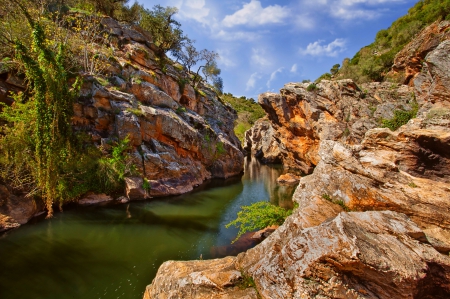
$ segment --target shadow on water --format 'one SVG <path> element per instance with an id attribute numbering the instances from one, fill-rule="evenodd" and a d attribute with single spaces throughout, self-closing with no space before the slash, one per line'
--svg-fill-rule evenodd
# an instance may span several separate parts
<path id="1" fill-rule="evenodd" d="M 226 180 L 212 180 L 189 193 L 183 195 L 124 204 L 111 204 L 85 207 L 73 206 L 60 213 L 50 220 L 35 221 L 7 234 L 0 236 L 0 298 L 5 299 L 27 298 L 46 299 L 84 298 L 141 298 L 146 285 L 150 283 L 162 262 L 169 260 L 182 260 L 219 257 L 235 255 L 257 244 L 248 234 L 234 244 L 230 245 L 237 233 L 237 228 L 225 229 L 225 224 L 233 220 L 242 205 L 248 205 L 260 200 L 268 200 L 281 206 L 288 206 L 292 192 L 276 184 L 276 179 L 283 171 L 282 167 L 262 165 L 255 161 L 246 160 L 244 175 Z"/>

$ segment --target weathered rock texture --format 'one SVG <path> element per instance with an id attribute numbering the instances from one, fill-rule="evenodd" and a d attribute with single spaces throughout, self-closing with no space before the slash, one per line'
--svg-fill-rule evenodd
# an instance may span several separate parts
<path id="1" fill-rule="evenodd" d="M 27 223 L 29 219 L 37 215 L 42 213 L 44 206 L 43 202 L 32 197 L 27 197 L 23 194 L 16 194 L 9 188 L 5 185 L 0 184 L 0 232 L 19 227 L 21 225 Z"/>
<path id="2" fill-rule="evenodd" d="M 196 89 L 191 86 L 182 67 L 168 60 L 163 67 L 155 53 L 160 50 L 152 43 L 151 38 L 137 28 L 124 26 L 110 18 L 103 18 L 102 23 L 104 32 L 109 32 L 115 49 L 115 58 L 109 60 L 110 64 L 105 71 L 107 75 L 101 80 L 94 76 L 85 76 L 79 98 L 74 105 L 73 127 L 77 130 L 87 132 L 91 137 L 94 144 L 106 152 L 110 151 L 111 143 L 128 137 L 132 146 L 131 155 L 138 170 L 139 178 L 128 178 L 127 195 L 134 200 L 157 196 L 165 196 L 189 192 L 209 178 L 227 178 L 241 173 L 243 169 L 243 157 L 240 142 L 234 134 L 234 121 L 237 117 L 236 112 L 230 107 L 223 104 L 214 91 L 201 82 Z M 0 73 L 0 102 L 12 103 L 11 93 L 23 87 L 21 80 L 10 75 Z M 146 192 L 137 182 L 142 185 L 143 179 L 148 179 L 150 187 Z"/>
<path id="3" fill-rule="evenodd" d="M 134 149 L 133 156 L 142 178 L 146 178 L 151 183 L 147 196 L 159 196 L 186 193 L 209 178 L 226 178 L 240 173 L 243 168 L 243 155 L 240 148 L 240 144 L 233 131 L 233 122 L 237 115 L 231 108 L 222 104 L 213 91 L 201 85 L 196 92 L 191 85 L 179 83 L 184 80 L 182 72 L 168 62 L 163 71 L 157 62 L 153 44 L 144 38 L 141 33 L 130 29 L 126 30 L 112 19 L 105 19 L 103 23 L 112 32 L 118 32 L 121 48 L 117 57 L 117 66 L 111 76 L 112 85 L 103 87 L 93 79 L 86 78 L 81 92 L 83 96 L 75 106 L 74 124 L 76 128 L 89 128 L 94 140 L 103 145 L 116 138 L 122 139 L 128 136 Z M 137 199 L 140 192 L 132 192 L 133 199 Z M 147 195 L 141 189 L 142 199 Z M 137 187 L 129 186 L 129 190 Z"/>
<path id="4" fill-rule="evenodd" d="M 413 86 L 415 77 L 421 72 L 424 65 L 424 60 L 428 53 L 433 50 L 444 40 L 450 40 L 450 32 L 447 30 L 450 26 L 450 21 L 443 21 L 441 22 L 436 22 L 429 26 L 424 30 L 412 41 L 401 50 L 396 56 L 394 60 L 394 64 L 387 76 L 389 78 L 394 79 L 401 83 Z"/>
<path id="5" fill-rule="evenodd" d="M 337 140 L 352 144 L 361 142 L 366 131 L 379 126 L 382 119 L 392 118 L 395 109 L 410 110 L 414 101 L 413 88 L 389 83 L 375 83 L 365 84 L 359 87 L 351 80 L 328 81 L 324 80 L 317 84 L 315 89 L 308 91 L 309 83 L 292 83 L 286 84 L 279 94 L 271 93 L 264 93 L 259 96 L 259 102 L 267 113 L 270 122 L 261 121 L 246 134 L 246 150 L 250 151 L 259 158 L 266 162 L 281 161 L 286 168 L 302 171 L 308 175 L 320 161 L 318 153 L 319 144 L 321 140 Z"/>
<path id="6" fill-rule="evenodd" d="M 267 128 L 273 128 L 268 137 L 264 135 L 261 124 L 249 133 L 248 148 L 256 152 L 275 139 L 282 161 L 290 167 L 302 169 L 313 174 L 301 178 L 293 198 L 300 206 L 284 224 L 259 245 L 229 261 L 235 268 L 252 277 L 261 298 L 442 298 L 450 298 L 450 130 L 449 85 L 450 71 L 449 62 L 450 44 L 448 40 L 442 39 L 424 55 L 422 72 L 413 75 L 408 82 L 411 86 L 383 83 L 368 84 L 359 89 L 351 80 L 321 81 L 317 90 L 308 92 L 306 84 L 287 84 L 279 94 L 265 93 L 258 99 L 268 114 L 271 123 L 263 124 Z M 394 109 L 406 108 L 416 98 L 419 108 L 418 116 L 394 132 L 384 128 L 377 128 L 377 121 L 370 116 L 388 118 Z M 166 298 L 161 295 L 171 281 L 173 272 L 159 272 L 151 286 L 147 288 L 147 298 Z M 411 42 L 421 46 L 428 41 L 416 41 Z M 346 128 L 351 132 L 346 137 L 343 133 Z M 209 298 L 207 293 L 198 298 Z M 424 33 L 419 38 L 430 36 Z"/>
<path id="7" fill-rule="evenodd" d="M 155 283 L 148 286 L 144 294 L 144 299 L 159 298 L 169 299 L 182 298 L 187 298 L 198 299 L 202 298 L 219 299 L 247 299 L 258 298 L 254 288 L 241 289 L 238 285 L 242 279 L 242 275 L 240 271 L 236 270 L 235 262 L 235 258 L 228 257 L 223 259 L 204 261 L 181 262 L 171 261 L 164 263 L 159 270 L 161 274 L 159 280 L 155 278 Z M 164 278 L 169 277 L 169 279 Z"/>

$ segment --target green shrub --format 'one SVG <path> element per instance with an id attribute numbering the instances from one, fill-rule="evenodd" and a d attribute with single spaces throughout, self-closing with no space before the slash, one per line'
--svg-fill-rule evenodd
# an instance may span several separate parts
<path id="1" fill-rule="evenodd" d="M 250 232 L 258 229 L 262 229 L 269 226 L 276 225 L 282 225 L 287 217 L 292 214 L 292 210 L 286 210 L 278 206 L 273 205 L 268 202 L 257 202 L 249 206 L 242 206 L 241 208 L 242 210 L 238 212 L 236 219 L 225 225 L 226 229 L 232 226 L 239 227 L 239 231 L 237 237 L 233 240 L 233 244 L 241 236 L 247 232 Z"/>
<path id="2" fill-rule="evenodd" d="M 307 87 L 307 91 L 311 92 L 317 90 L 318 88 L 316 84 L 317 83 L 312 83 Z"/>
<path id="3" fill-rule="evenodd" d="M 382 127 L 386 127 L 393 131 L 397 130 L 399 128 L 404 125 L 411 119 L 416 117 L 418 109 L 418 103 L 414 101 L 411 106 L 412 106 L 410 111 L 402 110 L 396 110 L 395 109 L 393 118 L 389 119 L 383 119 L 382 122 Z"/>
<path id="4" fill-rule="evenodd" d="M 128 137 L 122 140 L 121 140 L 113 145 L 111 153 L 109 157 L 103 157 L 99 159 L 98 164 L 98 176 L 100 185 L 104 192 L 108 193 L 116 191 L 124 187 L 124 180 L 127 175 L 135 174 L 136 170 L 135 167 L 132 163 L 127 153 L 130 147 L 129 144 L 130 141 Z"/>
<path id="5" fill-rule="evenodd" d="M 151 188 L 151 185 L 148 179 L 147 178 L 143 178 L 143 182 L 142 187 L 146 192 L 149 192 Z"/>
<path id="6" fill-rule="evenodd" d="M 139 108 L 127 108 L 126 111 L 127 111 L 134 114 L 139 117 L 144 115 L 143 111 Z"/>

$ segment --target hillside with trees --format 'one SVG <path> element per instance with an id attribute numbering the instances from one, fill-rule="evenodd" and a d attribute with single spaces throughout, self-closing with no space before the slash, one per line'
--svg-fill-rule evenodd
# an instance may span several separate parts
<path id="1" fill-rule="evenodd" d="M 423 29 L 430 24 L 436 21 L 450 19 L 450 1 L 446 0 L 424 0 L 418 2 L 410 9 L 406 15 L 393 22 L 391 26 L 378 32 L 373 43 L 360 49 L 353 57 L 344 59 L 341 66 L 337 64 L 331 68 L 330 72 L 322 75 L 316 80 L 327 79 L 341 79 L 348 78 L 360 83 L 377 81 L 378 82 L 386 80 L 386 76 L 393 64 L 396 54 L 415 36 Z M 391 78 L 390 81 L 395 81 L 395 78 Z"/>
<path id="2" fill-rule="evenodd" d="M 241 172 L 242 162 L 239 158 L 228 164 L 223 161 L 240 154 L 239 143 L 233 133 L 233 110 L 222 105 L 217 94 L 222 92 L 223 84 L 217 64 L 218 54 L 213 51 L 196 49 L 193 41 L 184 34 L 181 25 L 174 17 L 177 12 L 177 8 L 155 5 L 151 10 L 138 3 L 127 5 L 128 1 L 114 0 L 7 0 L 0 3 L 0 112 L 0 183 L 9 186 L 10 191 L 42 199 L 50 217 L 55 206 L 61 207 L 65 202 L 76 201 L 88 192 L 119 194 L 124 190 L 126 177 L 140 177 L 141 182 L 136 185 L 143 195 L 154 193 L 160 195 L 186 192 L 209 177 L 226 177 Z M 164 176 L 168 173 L 150 171 L 147 165 L 146 150 L 157 154 L 165 148 L 174 151 L 171 163 L 192 164 L 186 157 L 203 162 L 200 173 L 187 175 L 189 169 L 179 166 L 179 173 L 172 173 L 171 178 L 181 177 L 174 187 Z M 154 119 L 166 119 L 166 132 L 156 132 L 161 124 Z M 141 137 L 140 126 L 157 126 Z M 178 126 L 180 131 L 170 130 L 170 126 Z M 176 134 L 189 134 L 193 136 L 180 136 Z M 118 103 L 119 99 L 128 103 Z"/>

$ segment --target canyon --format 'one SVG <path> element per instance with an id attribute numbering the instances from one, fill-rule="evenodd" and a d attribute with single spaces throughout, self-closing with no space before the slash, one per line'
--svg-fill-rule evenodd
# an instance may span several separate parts
<path id="1" fill-rule="evenodd" d="M 143 299 L 160 298 L 415 298 L 448 298 L 450 294 L 450 88 L 450 41 L 447 31 L 450 22 L 442 21 L 430 25 L 397 55 L 390 76 L 402 79 L 400 83 L 384 82 L 358 85 L 351 80 L 322 81 L 318 83 L 289 83 L 278 93 L 262 93 L 258 100 L 268 115 L 247 132 L 244 149 L 268 163 L 280 161 L 292 173 L 303 174 L 293 197 L 298 207 L 285 223 L 259 245 L 234 257 L 205 261 L 168 261 L 161 266 L 155 279 L 146 289 Z M 416 116 L 394 131 L 382 126 L 399 115 L 412 112 Z"/>

